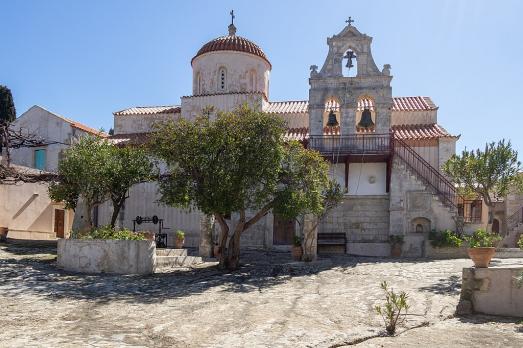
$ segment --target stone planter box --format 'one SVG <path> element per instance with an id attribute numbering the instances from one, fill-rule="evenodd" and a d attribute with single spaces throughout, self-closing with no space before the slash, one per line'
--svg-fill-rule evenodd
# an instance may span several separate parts
<path id="1" fill-rule="evenodd" d="M 523 316 L 523 288 L 517 288 L 514 278 L 523 272 L 523 267 L 492 267 L 490 268 L 464 268 L 462 276 L 462 286 L 460 300 L 457 310 L 457 314 L 467 314 L 473 312 L 494 315 L 521 317 Z"/>
<path id="2" fill-rule="evenodd" d="M 467 251 L 467 247 L 464 242 L 460 248 L 450 247 L 434 247 L 430 244 L 430 240 L 427 240 L 425 247 L 425 257 L 429 258 L 440 259 L 450 259 L 465 258 L 469 258 Z"/>
<path id="3" fill-rule="evenodd" d="M 68 271 L 84 273 L 103 273 L 126 274 L 151 274 L 155 271 L 156 265 L 156 247 L 154 241 L 103 240 L 92 240 L 60 239 L 58 242 L 57 252 L 58 256 L 57 263 L 58 267 Z"/>

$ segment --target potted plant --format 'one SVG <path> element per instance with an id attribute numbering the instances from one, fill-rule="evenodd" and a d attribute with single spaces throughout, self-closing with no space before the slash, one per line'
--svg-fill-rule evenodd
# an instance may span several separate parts
<path id="1" fill-rule="evenodd" d="M 402 253 L 402 245 L 404 242 L 404 237 L 400 235 L 390 235 L 389 238 L 389 242 L 391 246 L 391 256 L 394 257 L 400 257 Z"/>
<path id="2" fill-rule="evenodd" d="M 297 261 L 301 261 L 303 255 L 303 251 L 302 246 L 301 239 L 299 236 L 295 235 L 293 241 L 293 245 L 291 251 L 293 260 Z"/>
<path id="3" fill-rule="evenodd" d="M 483 229 L 477 229 L 472 235 L 465 238 L 469 245 L 468 252 L 469 256 L 473 261 L 476 268 L 488 268 L 490 262 L 495 253 L 495 244 L 502 239 L 501 237 L 494 233 L 488 232 Z"/>
<path id="4" fill-rule="evenodd" d="M 176 232 L 175 247 L 176 249 L 180 249 L 183 248 L 184 243 L 185 239 L 185 233 L 181 230 L 177 230 Z"/>

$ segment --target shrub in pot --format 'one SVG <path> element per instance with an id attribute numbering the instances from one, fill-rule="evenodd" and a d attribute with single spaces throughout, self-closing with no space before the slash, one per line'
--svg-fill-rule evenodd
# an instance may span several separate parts
<path id="1" fill-rule="evenodd" d="M 176 231 L 175 247 L 176 249 L 180 249 L 183 248 L 184 243 L 185 239 L 185 234 L 183 231 L 179 230 Z"/>
<path id="2" fill-rule="evenodd" d="M 519 247 L 519 248 L 523 250 L 523 235 L 522 233 L 519 237 L 519 239 L 517 243 L 517 244 Z"/>
<path id="3" fill-rule="evenodd" d="M 496 243 L 500 241 L 501 237 L 494 233 L 485 231 L 484 229 L 477 229 L 472 235 L 465 238 L 469 245 L 468 252 L 469 256 L 472 260 L 476 268 L 488 268 L 490 262 L 495 253 L 495 247 Z"/>
<path id="4" fill-rule="evenodd" d="M 389 242 L 391 246 L 391 256 L 394 257 L 400 257 L 402 253 L 402 245 L 404 242 L 404 237 L 400 235 L 393 235 L 389 236 Z"/>
<path id="5" fill-rule="evenodd" d="M 291 251 L 292 256 L 293 260 L 297 261 L 301 261 L 303 255 L 303 251 L 302 246 L 301 239 L 300 237 L 295 235 L 294 237 L 293 244 Z"/>

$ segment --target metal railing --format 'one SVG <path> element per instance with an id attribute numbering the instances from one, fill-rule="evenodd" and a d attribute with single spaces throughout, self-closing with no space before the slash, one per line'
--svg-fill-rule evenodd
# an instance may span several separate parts
<path id="1" fill-rule="evenodd" d="M 447 179 L 435 168 L 424 159 L 413 149 L 401 139 L 394 138 L 393 144 L 394 154 L 401 158 L 408 167 L 412 170 L 428 185 L 433 188 L 435 192 L 440 198 L 444 204 L 452 208 L 456 209 L 456 190 L 453 184 Z"/>
<path id="2" fill-rule="evenodd" d="M 354 154 L 385 154 L 390 153 L 392 149 L 391 144 L 392 134 L 354 134 L 352 135 L 335 135 L 313 136 L 309 137 L 309 148 L 318 151 L 323 154 L 337 154 L 341 155 Z"/>

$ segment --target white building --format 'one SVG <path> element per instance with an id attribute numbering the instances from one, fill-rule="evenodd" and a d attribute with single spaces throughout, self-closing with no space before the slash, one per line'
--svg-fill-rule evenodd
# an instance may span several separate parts
<path id="1" fill-rule="evenodd" d="M 332 173 L 346 190 L 344 202 L 319 226 L 319 248 L 327 248 L 330 241 L 326 233 L 340 233 L 346 240 L 342 246 L 348 253 L 364 255 L 389 255 L 389 235 L 401 235 L 405 237 L 404 255 L 421 257 L 425 238 L 431 229 L 455 228 L 453 218 L 457 209 L 454 188 L 440 172 L 440 167 L 455 151 L 455 144 L 459 137 L 449 134 L 437 121 L 438 108 L 430 98 L 422 96 L 392 97 L 390 65 L 385 64 L 381 70 L 377 68 L 371 53 L 372 38 L 360 32 L 350 24 L 339 33 L 327 39 L 329 50 L 323 67 L 311 66 L 309 100 L 295 101 L 271 101 L 269 86 L 271 63 L 260 47 L 251 41 L 236 34 L 236 28 L 231 23 L 228 34 L 204 44 L 191 61 L 193 81 L 192 95 L 182 97 L 179 105 L 134 107 L 114 113 L 114 135 L 112 141 L 121 145 L 130 145 L 144 142 L 154 123 L 160 120 L 195 117 L 207 106 L 213 106 L 215 110 L 229 111 L 245 102 L 264 111 L 286 120 L 288 125 L 287 138 L 301 141 L 305 146 L 320 151 L 332 164 Z M 162 219 L 173 243 L 172 233 L 178 229 L 186 230 L 188 246 L 198 246 L 201 215 L 197 212 L 188 212 L 159 204 L 156 183 L 135 185 L 120 216 L 119 224 L 132 229 L 135 216 L 157 216 Z M 295 224 L 268 215 L 242 236 L 242 245 L 268 248 L 291 243 Z M 110 212 L 108 204 L 99 211 L 99 223 L 107 223 Z"/>

